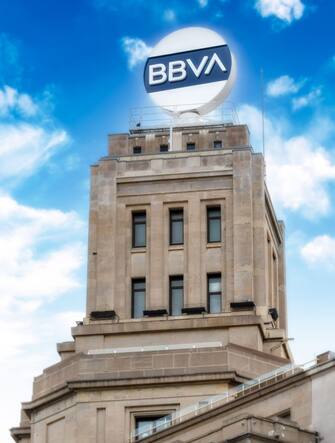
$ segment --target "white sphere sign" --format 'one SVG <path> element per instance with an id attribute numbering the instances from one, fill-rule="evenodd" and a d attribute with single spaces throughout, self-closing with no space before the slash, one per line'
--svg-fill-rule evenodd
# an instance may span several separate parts
<path id="1" fill-rule="evenodd" d="M 157 105 L 169 112 L 178 114 L 186 112 L 194 112 L 202 115 L 211 111 L 221 104 L 230 92 L 236 77 L 236 63 L 233 55 L 223 37 L 210 29 L 199 27 L 191 27 L 178 30 L 166 36 L 155 46 L 146 62 L 144 73 L 144 82 L 146 91 Z"/>

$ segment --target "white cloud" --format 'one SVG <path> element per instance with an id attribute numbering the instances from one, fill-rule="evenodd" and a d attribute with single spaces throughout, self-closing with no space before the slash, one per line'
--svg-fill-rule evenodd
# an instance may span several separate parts
<path id="1" fill-rule="evenodd" d="M 163 14 L 163 16 L 164 20 L 168 22 L 172 22 L 176 20 L 176 14 L 174 10 L 172 9 L 166 9 Z"/>
<path id="2" fill-rule="evenodd" d="M 322 91 L 320 87 L 318 87 L 307 94 L 303 96 L 297 97 L 292 99 L 292 106 L 293 110 L 298 110 L 305 107 L 312 106 L 316 103 L 321 96 L 322 95 Z"/>
<path id="3" fill-rule="evenodd" d="M 255 7 L 262 17 L 266 17 L 273 16 L 289 24 L 294 20 L 300 19 L 303 15 L 305 7 L 301 0 L 256 0 Z"/>
<path id="4" fill-rule="evenodd" d="M 55 342 L 69 336 L 70 318 L 72 322 L 83 317 L 83 313 L 74 312 L 62 307 L 63 312 L 59 312 L 60 306 L 66 305 L 71 307 L 72 301 L 82 290 L 82 278 L 84 258 L 83 233 L 84 224 L 76 213 L 71 211 L 67 212 L 55 209 L 40 209 L 18 202 L 6 191 L 6 187 L 36 172 L 38 168 L 46 164 L 57 151 L 69 141 L 69 135 L 56 124 L 52 114 L 50 94 L 44 94 L 44 98 L 40 100 L 9 86 L 4 86 L 0 91 L 0 295 L 0 307 L 1 313 L 0 334 L 3 338 L 1 349 L 2 363 L 0 369 L 0 390 L 6 402 L 0 425 L 0 441 L 10 442 L 9 427 L 18 425 L 20 401 L 29 399 L 33 379 L 42 369 L 58 360 L 55 350 Z M 4 45 L 4 38 L 0 33 L 0 62 L 12 62 L 13 68 L 17 61 L 15 47 Z M 67 302 L 50 310 L 50 304 L 67 295 Z M 0 66 L 0 79 L 12 73 L 4 66 Z M 16 69 L 14 73 L 19 75 L 20 70 Z"/>
<path id="5" fill-rule="evenodd" d="M 287 135 L 289 130 L 288 123 L 268 116 L 265 120 L 267 182 L 274 202 L 279 208 L 302 212 L 306 217 L 313 217 L 327 214 L 330 208 L 330 199 L 327 184 L 335 180 L 335 164 L 324 146 L 320 145 L 307 127 L 303 134 Z M 239 110 L 240 121 L 245 122 L 249 125 L 254 147 L 260 149 L 262 144 L 261 115 L 260 111 L 255 107 L 244 105 Z"/>
<path id="6" fill-rule="evenodd" d="M 78 281 L 74 273 L 81 267 L 83 261 L 83 248 L 81 244 L 72 240 L 74 233 L 82 228 L 83 224 L 76 213 L 72 212 L 67 213 L 57 210 L 37 209 L 20 204 L 8 195 L 4 194 L 0 196 L 0 291 L 2 295 L 0 301 L 0 308 L 16 309 L 17 304 L 20 308 L 30 310 L 46 301 L 62 295 L 68 291 L 78 288 Z"/>
<path id="7" fill-rule="evenodd" d="M 0 197 L 0 306 L 1 313 L 0 334 L 4 338 L 1 349 L 2 361 L 0 369 L 0 390 L 7 403 L 0 424 L 0 440 L 10 443 L 9 427 L 18 425 L 20 402 L 30 398 L 33 377 L 39 374 L 43 368 L 58 361 L 55 342 L 70 338 L 70 325 L 83 318 L 83 313 L 66 310 L 59 312 L 57 307 L 49 308 L 49 304 L 66 295 L 69 302 L 83 288 L 81 277 L 84 261 L 84 248 L 82 241 L 84 223 L 75 212 L 65 212 L 55 209 L 40 209 L 21 204 L 8 194 L 1 192 Z"/>
<path id="8" fill-rule="evenodd" d="M 17 112 L 22 115 L 26 117 L 31 117 L 37 114 L 38 110 L 38 106 L 31 97 L 27 94 L 21 94 L 15 89 L 7 85 L 5 85 L 3 89 L 0 89 L 0 116 L 3 117 L 9 116 L 8 115 L 13 112 Z"/>
<path id="9" fill-rule="evenodd" d="M 198 3 L 201 8 L 203 8 L 207 6 L 208 4 L 208 0 L 198 0 Z"/>
<path id="10" fill-rule="evenodd" d="M 310 241 L 301 248 L 301 254 L 306 262 L 312 265 L 316 264 L 320 265 L 324 265 L 331 268 L 335 268 L 335 238 L 331 237 L 327 235 L 321 235 L 316 237 Z"/>
<path id="11" fill-rule="evenodd" d="M 65 311 L 56 313 L 24 314 L 18 312 L 10 316 L 2 314 L 0 329 L 2 339 L 2 363 L 0 367 L 0 388 L 3 399 L 6 403 L 6 407 L 1 409 L 2 417 L 0 424 L 0 438 L 2 443 L 13 443 L 8 431 L 10 427 L 18 426 L 20 421 L 20 402 L 31 400 L 33 378 L 42 373 L 43 369 L 58 362 L 59 358 L 56 352 L 56 343 L 62 341 L 71 339 L 70 327 L 75 324 L 75 320 L 81 320 L 84 312 L 76 311 Z"/>
<path id="12" fill-rule="evenodd" d="M 128 64 L 129 68 L 132 68 L 142 61 L 146 59 L 149 55 L 152 49 L 152 48 L 147 45 L 144 41 L 138 38 L 132 38 L 127 36 L 122 38 L 122 46 L 124 50 L 128 57 Z"/>
<path id="13" fill-rule="evenodd" d="M 11 123 L 0 123 L 0 179 L 17 178 L 22 178 L 29 175 L 42 165 L 46 163 L 50 158 L 59 148 L 67 143 L 69 139 L 67 133 L 63 130 L 58 130 L 48 129 L 34 123 L 18 121 Z"/>
<path id="14" fill-rule="evenodd" d="M 284 95 L 293 94 L 299 91 L 303 84 L 303 81 L 297 82 L 291 77 L 287 75 L 283 75 L 269 82 L 267 86 L 266 91 L 267 95 L 274 97 L 276 97 Z"/>
<path id="15" fill-rule="evenodd" d="M 11 179 L 19 180 L 31 174 L 48 161 L 59 149 L 69 142 L 69 135 L 62 129 L 56 127 L 53 117 L 48 110 L 50 100 L 50 96 L 44 101 L 38 101 L 34 99 L 29 95 L 21 92 L 9 86 L 5 86 L 0 92 L 0 114 L 1 118 L 0 127 L 0 180 Z"/>

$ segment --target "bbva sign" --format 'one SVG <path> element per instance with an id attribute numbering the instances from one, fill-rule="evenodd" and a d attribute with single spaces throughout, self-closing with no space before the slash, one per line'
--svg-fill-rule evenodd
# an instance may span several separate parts
<path id="1" fill-rule="evenodd" d="M 157 104 L 169 112 L 178 113 L 192 111 L 201 114 L 209 112 L 221 103 L 228 94 L 235 79 L 235 63 L 234 58 L 228 46 L 222 37 L 213 31 L 205 28 L 195 28 L 185 28 L 170 34 L 158 43 L 147 60 L 144 72 L 144 82 L 146 91 Z"/>
<path id="2" fill-rule="evenodd" d="M 148 59 L 145 72 L 145 85 L 147 92 L 152 92 L 175 88 L 208 83 L 222 79 L 227 80 L 231 67 L 231 58 L 226 44 L 214 49 L 208 48 L 186 52 L 186 53 L 157 57 L 152 57 Z"/>

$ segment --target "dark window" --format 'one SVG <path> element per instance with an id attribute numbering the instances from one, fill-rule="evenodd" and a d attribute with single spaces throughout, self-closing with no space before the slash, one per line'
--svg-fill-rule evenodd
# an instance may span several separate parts
<path id="1" fill-rule="evenodd" d="M 169 148 L 168 150 L 168 144 L 161 144 L 160 147 L 160 152 L 168 152 Z"/>
<path id="2" fill-rule="evenodd" d="M 134 146 L 133 149 L 133 154 L 141 154 L 142 150 L 142 147 L 140 146 Z"/>
<path id="3" fill-rule="evenodd" d="M 215 140 L 213 143 L 213 148 L 216 149 L 221 149 L 222 147 L 222 141 L 220 140 Z"/>
<path id="4" fill-rule="evenodd" d="M 164 429 L 165 425 L 167 422 L 169 416 L 168 415 L 164 416 L 141 416 L 135 417 L 135 429 L 136 441 L 149 436 L 160 430 Z"/>
<path id="5" fill-rule="evenodd" d="M 289 409 L 285 410 L 280 412 L 281 413 L 276 414 L 276 416 L 287 420 L 291 420 L 291 410 Z"/>
<path id="6" fill-rule="evenodd" d="M 182 314 L 183 302 L 183 276 L 172 276 L 174 277 L 170 277 L 170 315 L 176 316 Z"/>
<path id="7" fill-rule="evenodd" d="M 170 244 L 173 245 L 183 244 L 184 240 L 184 226 L 183 213 L 183 209 L 171 209 L 170 212 Z"/>
<path id="8" fill-rule="evenodd" d="M 222 310 L 222 303 L 221 298 L 222 294 L 221 283 L 221 274 L 208 274 L 208 312 L 211 313 L 220 313 Z"/>
<path id="9" fill-rule="evenodd" d="M 187 152 L 188 151 L 194 151 L 196 147 L 195 143 L 193 142 L 188 142 L 186 145 Z"/>
<path id="10" fill-rule="evenodd" d="M 221 209 L 218 205 L 218 207 L 208 207 L 207 210 L 207 239 L 208 243 L 216 242 L 220 242 L 221 240 Z"/>
<path id="11" fill-rule="evenodd" d="M 132 318 L 139 318 L 143 317 L 143 312 L 145 309 L 145 279 L 133 279 L 132 282 Z"/>
<path id="12" fill-rule="evenodd" d="M 134 248 L 141 247 L 145 247 L 146 245 L 146 212 L 133 212 L 132 218 L 133 217 L 132 223 L 133 221 L 132 232 L 132 245 Z"/>

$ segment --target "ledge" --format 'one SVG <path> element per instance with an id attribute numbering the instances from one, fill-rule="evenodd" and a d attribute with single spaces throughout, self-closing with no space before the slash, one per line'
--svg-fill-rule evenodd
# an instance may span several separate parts
<path id="1" fill-rule="evenodd" d="M 154 173 L 150 170 L 148 174 L 144 175 L 143 170 L 141 175 L 131 175 L 133 176 L 125 175 L 126 176 L 121 175 L 117 176 L 116 181 L 117 184 L 135 183 L 142 182 L 152 182 L 166 180 L 184 179 L 190 178 L 192 179 L 197 178 L 220 177 L 224 176 L 230 178 L 232 178 L 233 171 L 231 165 L 225 169 L 216 170 L 210 169 L 206 169 L 195 171 L 187 171 L 165 172 Z"/>
<path id="2" fill-rule="evenodd" d="M 123 161 L 150 160 L 159 158 L 166 159 L 185 157 L 206 156 L 212 156 L 232 154 L 233 150 L 239 149 L 240 150 L 248 150 L 252 151 L 252 147 L 247 145 L 238 145 L 234 146 L 229 146 L 223 149 L 217 150 L 212 149 L 210 150 L 197 150 L 193 151 L 179 150 L 173 150 L 163 153 L 157 152 L 137 154 L 138 155 L 126 154 L 112 154 L 108 156 L 104 156 L 98 161 L 112 161 L 110 160 Z"/>
<path id="3" fill-rule="evenodd" d="M 235 371 L 223 371 L 204 369 L 197 373 L 191 374 L 183 374 L 175 375 L 159 374 L 134 378 L 132 373 L 127 377 L 121 379 L 101 375 L 93 378 L 83 376 L 79 378 L 70 380 L 65 382 L 60 386 L 47 393 L 36 398 L 29 402 L 22 402 L 22 409 L 29 414 L 33 410 L 47 404 L 47 403 L 57 401 L 64 397 L 75 394 L 76 391 L 87 389 L 112 389 L 124 387 L 137 389 L 143 387 L 157 385 L 169 385 L 201 383 L 215 381 L 238 384 L 243 383 L 251 378 L 246 375 Z M 22 428 L 12 428 L 15 429 L 24 429 Z"/>
<path id="4" fill-rule="evenodd" d="M 223 241 L 219 242 L 207 243 L 206 245 L 206 249 L 218 248 L 222 248 L 223 246 Z"/>
<path id="5" fill-rule="evenodd" d="M 58 353 L 69 352 L 75 352 L 75 342 L 73 341 L 65 341 L 67 342 L 63 342 L 57 343 L 57 351 Z"/>
<path id="6" fill-rule="evenodd" d="M 147 248 L 145 247 L 140 247 L 136 248 L 132 247 L 130 251 L 131 254 L 133 254 L 146 253 L 147 252 Z"/>
<path id="7" fill-rule="evenodd" d="M 79 336 L 96 335 L 130 334 L 135 333 L 151 333 L 154 331 L 158 331 L 162 332 L 167 331 L 171 332 L 172 329 L 176 331 L 192 329 L 238 327 L 255 325 L 259 327 L 264 338 L 268 337 L 262 318 L 259 316 L 253 315 L 251 310 L 250 313 L 239 314 L 231 313 L 221 314 L 215 315 L 211 314 L 202 316 L 196 315 L 192 315 L 176 317 L 170 317 L 153 319 L 153 318 L 137 320 L 122 320 L 118 322 L 107 321 L 91 323 L 77 326 L 71 328 L 72 336 L 75 337 Z"/>
<path id="8" fill-rule="evenodd" d="M 20 427 L 15 427 L 10 429 L 10 433 L 12 438 L 17 442 L 19 443 L 21 439 L 26 438 L 30 438 L 31 436 L 31 427 L 29 426 L 22 426 Z"/>

